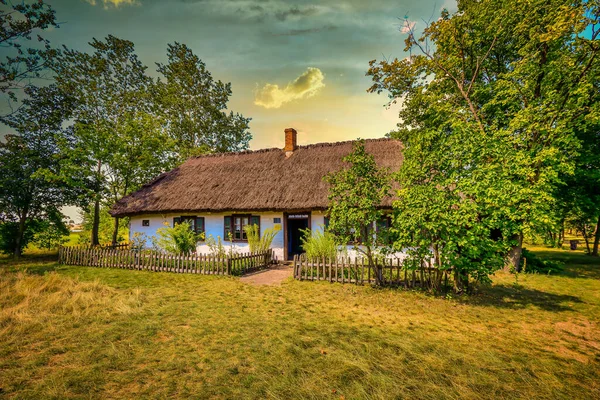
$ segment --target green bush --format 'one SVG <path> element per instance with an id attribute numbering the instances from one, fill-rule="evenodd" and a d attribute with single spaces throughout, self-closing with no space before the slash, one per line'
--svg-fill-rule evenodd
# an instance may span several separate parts
<path id="1" fill-rule="evenodd" d="M 177 223 L 171 228 L 167 222 L 165 226 L 157 230 L 157 235 L 159 236 L 153 239 L 154 246 L 162 250 L 172 254 L 189 254 L 196 251 L 197 242 L 203 239 L 204 234 L 197 234 L 193 231 L 189 222 L 185 221 L 180 223 Z"/>
<path id="2" fill-rule="evenodd" d="M 301 239 L 302 243 L 302 248 L 308 258 L 330 258 L 334 259 L 337 258 L 338 251 L 335 234 L 325 231 L 319 231 L 313 232 L 308 228 L 302 231 L 303 235 Z"/>
<path id="3" fill-rule="evenodd" d="M 39 231 L 35 233 L 35 234 L 31 242 L 39 248 L 51 250 L 57 248 L 65 243 L 69 241 L 69 230 L 61 220 L 54 221 L 50 220 L 40 222 Z"/>
<path id="4" fill-rule="evenodd" d="M 7 254 L 12 254 L 17 246 L 16 241 L 17 235 L 19 228 L 18 222 L 8 221 L 0 223 L 0 252 Z M 33 238 L 37 229 L 37 224 L 29 222 L 26 226 L 20 246 L 21 252 Z"/>
<path id="5" fill-rule="evenodd" d="M 42 218 L 32 219 L 27 220 L 20 246 L 21 251 L 29 245 L 34 245 L 39 248 L 46 249 L 54 249 L 68 241 L 69 231 L 62 221 L 62 215 L 58 212 L 50 212 Z M 18 235 L 19 223 L 14 221 L 0 222 L 0 253 L 13 254 L 16 247 L 16 239 Z"/>
<path id="6" fill-rule="evenodd" d="M 523 247 L 521 261 L 521 271 L 527 273 L 554 274 L 564 271 L 564 263 L 559 261 L 549 260 L 545 260 L 540 258 L 530 251 Z"/>

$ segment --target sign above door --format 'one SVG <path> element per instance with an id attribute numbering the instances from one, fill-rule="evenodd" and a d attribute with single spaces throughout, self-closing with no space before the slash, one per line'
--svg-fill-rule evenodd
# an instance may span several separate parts
<path id="1" fill-rule="evenodd" d="M 286 217 L 289 219 L 308 219 L 309 217 L 309 215 L 307 214 L 291 214 Z"/>

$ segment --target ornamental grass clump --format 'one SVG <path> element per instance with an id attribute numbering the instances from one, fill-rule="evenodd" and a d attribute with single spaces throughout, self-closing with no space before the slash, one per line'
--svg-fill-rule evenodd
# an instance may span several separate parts
<path id="1" fill-rule="evenodd" d="M 252 225 L 248 225 L 244 227 L 247 236 L 249 248 L 251 253 L 260 252 L 264 252 L 270 249 L 273 241 L 278 232 L 281 230 L 280 226 L 276 225 L 274 227 L 265 229 L 261 238 L 260 234 L 260 230 L 257 224 Z"/>
<path id="2" fill-rule="evenodd" d="M 303 235 L 301 239 L 303 249 L 309 259 L 319 258 L 320 259 L 325 258 L 332 259 L 336 259 L 338 254 L 338 250 L 336 242 L 336 238 L 333 233 L 326 231 L 319 231 L 313 232 L 308 228 L 303 230 L 302 231 Z"/>

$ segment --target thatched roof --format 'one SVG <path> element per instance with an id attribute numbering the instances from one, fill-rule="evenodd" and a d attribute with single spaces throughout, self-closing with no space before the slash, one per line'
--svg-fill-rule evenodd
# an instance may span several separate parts
<path id="1" fill-rule="evenodd" d="M 288 159 L 284 151 L 276 148 L 263 150 L 209 155 L 190 158 L 180 166 L 159 176 L 136 192 L 121 199 L 112 207 L 111 214 L 119 217 L 145 213 L 244 211 L 290 211 L 327 209 L 329 184 L 323 181 L 323 176 L 347 166 L 341 159 L 352 151 L 352 141 L 299 146 Z M 390 139 L 373 139 L 364 141 L 366 151 L 373 154 L 378 165 L 397 171 L 402 162 L 402 146 L 399 141 Z M 382 206 L 391 206 L 391 200 L 387 198 Z"/>

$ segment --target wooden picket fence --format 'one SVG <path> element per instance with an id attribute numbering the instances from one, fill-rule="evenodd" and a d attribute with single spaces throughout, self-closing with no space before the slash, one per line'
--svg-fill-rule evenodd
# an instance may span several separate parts
<path id="1" fill-rule="evenodd" d="M 59 248 L 59 263 L 69 265 L 90 266 L 97 267 L 185 273 L 227 275 L 240 275 L 267 267 L 273 263 L 274 258 L 271 250 L 259 253 L 240 253 L 227 257 L 193 253 L 188 255 L 174 255 L 151 250 L 138 250 L 126 248 L 80 247 L 65 247 Z"/>
<path id="2" fill-rule="evenodd" d="M 360 284 L 371 284 L 376 283 L 376 275 L 375 266 L 370 266 L 366 258 L 359 258 L 341 257 L 334 259 L 325 258 L 321 259 L 309 259 L 304 255 L 294 257 L 293 263 L 294 271 L 294 278 L 298 280 L 321 281 Z M 403 286 L 408 288 L 417 287 L 430 288 L 438 282 L 444 281 L 446 286 L 451 271 L 432 268 L 423 267 L 416 270 L 405 268 L 400 259 L 380 259 L 375 260 L 378 265 L 382 267 L 383 284 L 389 286 Z"/>
<path id="3" fill-rule="evenodd" d="M 108 243 L 110 244 L 102 244 L 99 246 L 103 248 L 116 249 L 129 249 L 133 246 L 132 245 L 131 243 L 121 243 L 113 245 L 114 244 Z"/>

